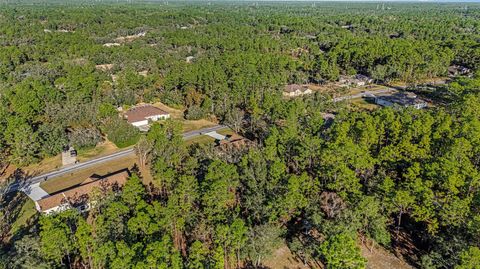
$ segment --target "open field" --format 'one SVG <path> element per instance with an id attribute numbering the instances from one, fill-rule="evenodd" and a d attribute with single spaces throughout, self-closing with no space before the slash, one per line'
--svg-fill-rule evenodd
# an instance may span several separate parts
<path id="1" fill-rule="evenodd" d="M 367 110 L 371 111 L 376 109 L 380 107 L 380 106 L 376 104 L 371 101 L 367 100 L 364 98 L 356 98 L 358 99 L 353 99 L 349 100 L 349 103 L 351 107 L 355 109 L 356 108 Z"/>
<path id="2" fill-rule="evenodd" d="M 120 170 L 124 168 L 131 168 L 135 164 L 137 160 L 135 155 L 130 156 L 118 159 L 105 163 L 94 166 L 61 176 L 52 179 L 41 183 L 40 186 L 42 188 L 48 193 L 53 193 L 73 186 L 82 182 L 93 174 L 103 175 Z"/>
<path id="3" fill-rule="evenodd" d="M 214 143 L 215 141 L 215 139 L 209 136 L 205 135 L 201 135 L 187 140 L 184 142 L 188 145 L 191 145 L 197 143 L 197 144 L 201 144 Z"/>
<path id="4" fill-rule="evenodd" d="M 158 102 L 152 105 L 159 108 L 167 112 L 171 115 L 171 118 L 180 122 L 181 122 L 183 132 L 186 132 L 200 129 L 214 126 L 217 125 L 213 122 L 204 119 L 196 120 L 185 120 L 184 117 L 184 110 L 182 109 L 178 109 L 170 107 L 160 102 Z"/>
<path id="5" fill-rule="evenodd" d="M 77 160 L 82 161 L 88 160 L 93 158 L 98 157 L 104 156 L 115 152 L 118 150 L 118 147 L 113 143 L 108 140 L 105 140 L 105 141 L 99 144 L 94 148 L 89 149 L 85 150 L 80 150 L 78 151 Z"/>
<path id="6" fill-rule="evenodd" d="M 428 78 L 419 80 L 414 84 L 418 85 L 427 84 L 436 85 L 440 85 L 444 84 L 448 82 L 450 78 L 446 77 L 437 77 L 433 78 Z M 393 81 L 389 83 L 388 82 L 389 86 L 396 87 L 404 88 L 408 87 L 413 84 L 411 83 L 407 83 L 403 81 Z"/>
<path id="7" fill-rule="evenodd" d="M 183 132 L 186 132 L 215 126 L 216 124 L 210 121 L 203 119 L 199 120 L 194 120 L 196 121 L 190 120 L 180 120 L 182 124 L 183 129 L 182 127 Z"/>
<path id="8" fill-rule="evenodd" d="M 225 129 L 223 129 L 216 132 L 220 134 L 223 135 L 231 135 L 236 134 L 232 129 L 228 128 Z"/>

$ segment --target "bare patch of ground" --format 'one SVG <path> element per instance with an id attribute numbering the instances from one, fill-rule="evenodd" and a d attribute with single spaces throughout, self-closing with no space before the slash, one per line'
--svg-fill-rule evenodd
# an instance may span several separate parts
<path id="1" fill-rule="evenodd" d="M 95 68 L 98 70 L 104 71 L 108 71 L 112 69 L 114 66 L 114 64 L 98 64 L 100 65 L 96 65 Z"/>
<path id="2" fill-rule="evenodd" d="M 203 119 L 199 119 L 201 120 L 185 120 L 181 121 L 182 123 L 183 128 L 183 132 L 185 132 L 202 129 L 204 128 L 211 127 L 215 126 L 216 124 L 210 121 Z"/>
<path id="3" fill-rule="evenodd" d="M 380 246 L 374 247 L 370 252 L 370 246 L 367 247 L 364 243 L 360 245 L 361 248 L 363 258 L 364 256 L 367 260 L 367 269 L 382 269 L 386 268 L 393 269 L 413 269 L 413 267 L 408 264 L 403 260 L 397 257 L 392 253 L 388 251 L 384 248 Z"/>
<path id="4" fill-rule="evenodd" d="M 18 168 L 13 165 L 9 164 L 6 165 L 8 166 L 2 168 L 0 175 L 0 182 L 2 182 L 12 175 L 15 171 Z"/>
<path id="5" fill-rule="evenodd" d="M 271 257 L 265 260 L 262 264 L 263 268 L 278 269 L 321 269 L 324 267 L 318 263 L 313 263 L 305 264 L 292 253 L 288 247 L 288 246 L 284 245 L 284 246 L 276 250 Z"/>

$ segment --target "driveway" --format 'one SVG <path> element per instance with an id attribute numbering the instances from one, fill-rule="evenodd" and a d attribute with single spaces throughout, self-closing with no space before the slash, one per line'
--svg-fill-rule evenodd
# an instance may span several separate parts
<path id="1" fill-rule="evenodd" d="M 210 132 L 204 134 L 208 136 L 209 136 L 217 140 L 223 140 L 227 137 L 225 136 L 220 134 L 215 131 Z"/>
<path id="2" fill-rule="evenodd" d="M 40 183 L 35 183 L 24 187 L 21 190 L 35 202 L 45 197 L 49 196 L 49 194 L 44 190 L 40 187 Z"/>

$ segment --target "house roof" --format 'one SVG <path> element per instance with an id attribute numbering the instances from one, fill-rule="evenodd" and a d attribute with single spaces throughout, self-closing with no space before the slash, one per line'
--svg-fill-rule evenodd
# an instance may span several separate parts
<path id="1" fill-rule="evenodd" d="M 163 110 L 158 108 L 151 105 L 140 105 L 142 106 L 137 106 L 130 109 L 126 112 L 126 117 L 128 122 L 131 123 L 145 120 L 149 118 L 150 117 L 160 115 L 168 115 L 169 113 Z"/>
<path id="2" fill-rule="evenodd" d="M 74 203 L 78 203 L 80 199 L 85 202 L 88 197 L 88 194 L 95 188 L 100 188 L 104 187 L 108 188 L 119 187 L 123 186 L 127 180 L 129 173 L 127 169 L 125 169 L 103 176 L 93 175 L 85 180 L 81 183 L 66 190 L 61 191 L 53 194 L 42 199 L 37 201 L 39 208 L 40 206 L 41 211 L 45 211 L 54 208 L 63 204 L 67 202 Z"/>
<path id="3" fill-rule="evenodd" d="M 285 86 L 285 92 L 294 92 L 298 90 L 302 92 L 308 90 L 308 87 L 304 85 L 294 84 L 290 84 Z"/>
<path id="4" fill-rule="evenodd" d="M 380 95 L 375 97 L 381 99 L 382 99 L 390 102 L 399 104 L 405 106 L 413 106 L 417 104 L 425 104 L 426 102 L 421 99 L 417 98 L 415 94 L 407 93 L 394 93 L 396 94 L 386 95 Z"/>

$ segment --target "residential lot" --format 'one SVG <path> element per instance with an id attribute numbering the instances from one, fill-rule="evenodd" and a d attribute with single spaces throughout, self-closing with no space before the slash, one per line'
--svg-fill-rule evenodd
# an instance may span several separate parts
<path id="1" fill-rule="evenodd" d="M 114 160 L 114 161 L 107 162 L 71 173 L 51 179 L 40 184 L 40 187 L 44 189 L 47 193 L 51 194 L 70 187 L 80 183 L 89 177 L 94 174 L 103 175 L 120 170 L 126 168 L 132 168 L 135 164 L 137 159 L 135 155 L 131 155 L 131 156 Z"/>

